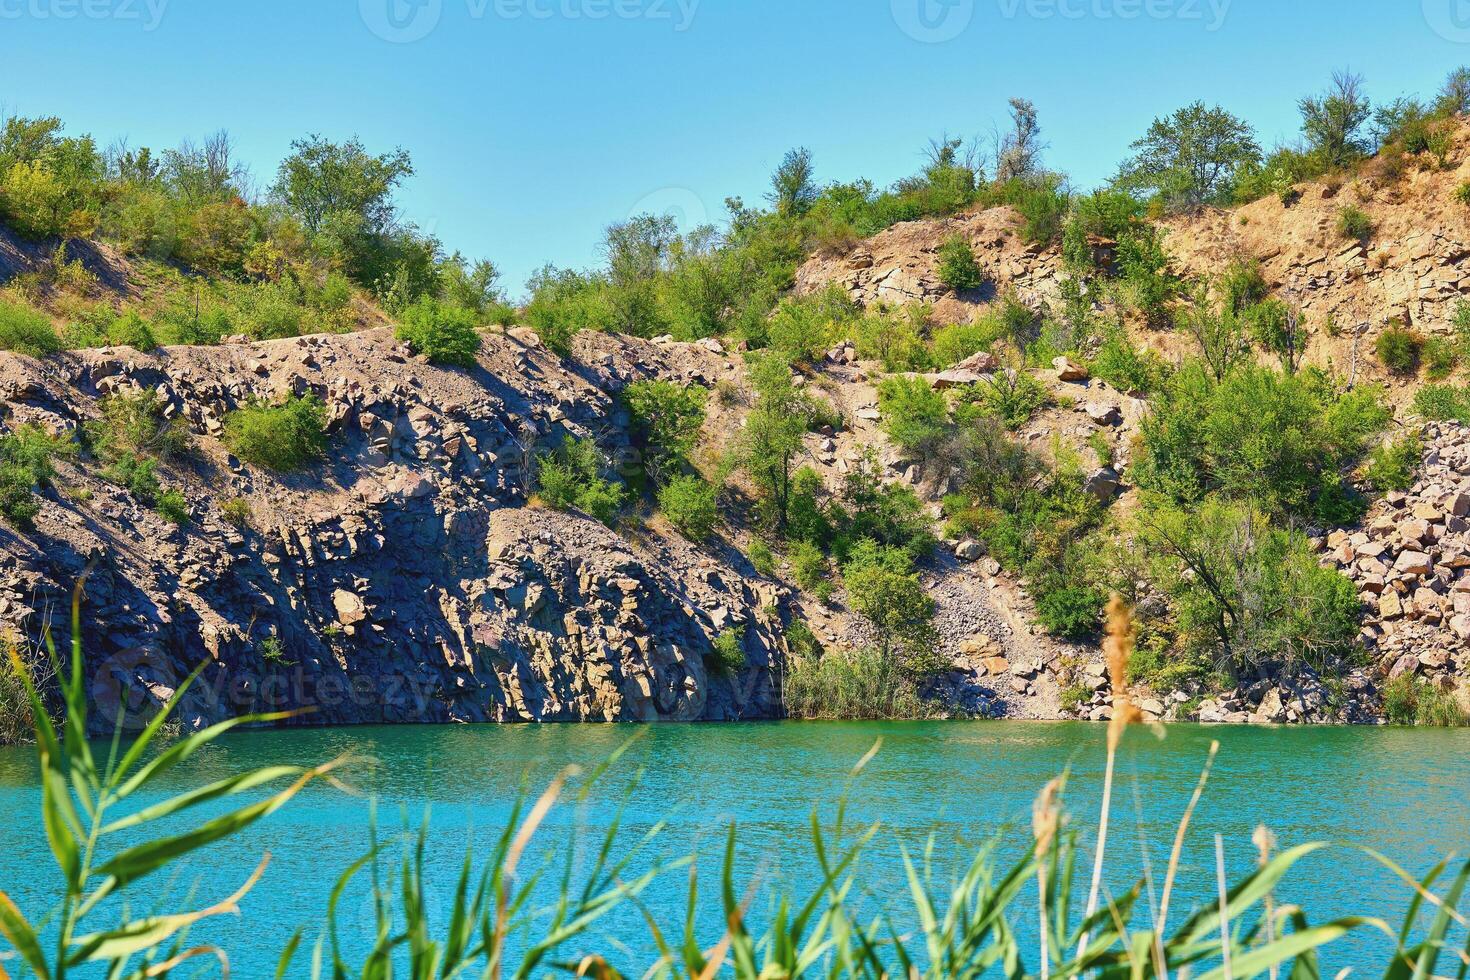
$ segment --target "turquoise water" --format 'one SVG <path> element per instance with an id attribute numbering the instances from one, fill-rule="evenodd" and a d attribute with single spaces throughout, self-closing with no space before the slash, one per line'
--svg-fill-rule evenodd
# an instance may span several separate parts
<path id="1" fill-rule="evenodd" d="M 765 889 L 810 882 L 809 818 L 813 808 L 828 817 L 846 790 L 851 821 L 884 824 L 861 867 L 866 903 L 907 911 L 900 846 L 918 849 L 933 834 L 939 864 L 948 867 L 1008 825 L 1028 828 L 1031 800 L 1045 781 L 1070 768 L 1067 805 L 1079 826 L 1094 825 L 1103 765 L 1102 728 L 1076 723 L 954 722 L 942 723 L 671 725 L 637 729 L 615 726 L 408 727 L 247 732 L 230 737 L 169 778 L 170 791 L 267 763 L 316 763 L 347 752 L 377 760 L 346 777 L 359 796 L 320 784 L 256 827 L 248 842 L 216 845 L 171 876 L 148 880 L 141 907 L 163 896 L 205 904 L 232 892 L 268 849 L 273 863 L 236 918 L 213 920 L 190 935 L 193 942 L 217 942 L 229 951 L 236 976 L 270 976 L 276 955 L 299 925 L 314 939 L 337 874 L 366 850 L 372 801 L 386 833 L 429 817 L 430 908 L 444 912 L 467 845 L 487 848 L 523 783 L 538 790 L 569 763 L 592 769 L 635 734 L 642 736 L 585 801 L 563 807 L 537 838 L 541 853 L 583 860 L 584 851 L 567 846 L 575 827 L 588 837 L 607 824 L 636 776 L 624 823 L 631 835 L 667 817 L 658 852 L 671 858 L 697 850 L 711 891 L 725 826 L 739 821 L 743 882 L 756 873 Z M 1144 730 L 1130 733 L 1120 763 L 1107 886 L 1121 893 L 1148 859 L 1161 876 L 1175 828 L 1214 738 L 1223 745 L 1184 854 L 1184 901 L 1207 901 L 1213 886 L 1214 834 L 1223 835 L 1233 877 L 1253 863 L 1252 831 L 1264 821 L 1285 847 L 1314 839 L 1373 846 L 1420 874 L 1449 853 L 1470 851 L 1470 732 L 1352 728 L 1249 729 L 1171 726 L 1162 742 Z M 32 751 L 0 749 L 0 885 L 33 920 L 48 909 L 56 873 L 37 818 L 40 795 Z M 1384 915 L 1396 925 L 1409 897 L 1387 874 L 1350 849 L 1336 849 L 1310 858 L 1289 881 L 1282 899 L 1303 904 L 1315 922 L 1349 912 Z M 596 949 L 635 976 L 648 961 L 647 929 L 632 911 L 606 921 L 598 939 L 577 950 Z M 661 878 L 646 895 L 646 904 L 668 931 L 680 928 L 688 880 L 681 871 Z M 1324 968 L 1381 966 L 1383 946 L 1365 934 L 1326 953 Z M 359 950 L 370 940 L 367 896 L 360 891 L 347 897 L 343 940 Z M 849 781 L 849 770 L 881 738 L 883 747 L 859 778 Z M 706 944 L 719 938 L 717 912 L 706 922 Z"/>

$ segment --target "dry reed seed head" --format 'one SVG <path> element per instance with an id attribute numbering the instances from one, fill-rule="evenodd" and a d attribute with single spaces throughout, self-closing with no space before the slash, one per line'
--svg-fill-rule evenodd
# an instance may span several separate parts
<path id="1" fill-rule="evenodd" d="M 1263 867 L 1267 864 L 1276 845 L 1276 838 L 1273 832 L 1265 825 L 1261 823 L 1254 831 L 1252 840 L 1258 850 L 1259 863 Z"/>
<path id="2" fill-rule="evenodd" d="M 1134 644 L 1135 635 L 1131 609 L 1119 594 L 1113 593 L 1107 607 L 1106 635 L 1104 650 L 1115 695 L 1126 688 L 1128 666 Z"/>
<path id="3" fill-rule="evenodd" d="M 1039 859 L 1049 852 L 1056 833 L 1059 821 L 1059 806 L 1058 799 L 1062 782 L 1060 777 L 1052 780 L 1039 792 L 1033 803 L 1033 832 L 1035 840 L 1035 856 Z"/>
<path id="4" fill-rule="evenodd" d="M 1113 693 L 1113 712 L 1108 731 L 1108 751 L 1115 751 L 1128 725 L 1142 720 L 1142 711 L 1129 699 L 1127 687 L 1127 674 L 1135 637 L 1131 610 L 1120 595 L 1114 593 L 1108 603 L 1104 647 Z"/>

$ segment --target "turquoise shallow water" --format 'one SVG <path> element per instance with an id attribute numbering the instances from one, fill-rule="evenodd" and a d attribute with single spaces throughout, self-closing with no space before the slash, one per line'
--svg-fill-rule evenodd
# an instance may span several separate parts
<path id="1" fill-rule="evenodd" d="M 318 785 L 258 826 L 247 842 L 216 845 L 172 876 L 149 880 L 142 902 L 196 892 L 200 905 L 233 891 L 267 848 L 274 857 L 267 874 L 243 905 L 243 917 L 211 921 L 190 938 L 226 947 L 238 977 L 269 976 L 277 953 L 298 925 L 313 939 L 336 875 L 367 848 L 371 800 L 386 833 L 429 816 L 430 907 L 445 910 L 466 846 L 484 845 L 502 823 L 522 782 L 538 790 L 568 763 L 593 768 L 636 733 L 642 736 L 584 802 L 561 808 L 536 841 L 543 854 L 565 855 L 574 827 L 591 836 L 611 819 L 631 780 L 641 774 L 624 819 L 630 834 L 668 818 L 658 851 L 670 857 L 700 851 L 711 890 L 724 827 L 738 820 L 743 871 L 770 888 L 782 883 L 798 888 L 810 881 L 809 818 L 813 808 L 828 817 L 846 790 L 851 820 L 884 824 L 861 866 L 866 902 L 906 911 L 900 845 L 918 849 L 933 834 L 939 865 L 948 868 L 1008 825 L 1028 826 L 1032 797 L 1048 779 L 1070 768 L 1067 802 L 1078 826 L 1093 826 L 1101 788 L 1103 728 L 1075 723 L 957 722 L 943 723 L 669 725 L 642 730 L 613 726 L 408 727 L 246 732 L 230 737 L 169 778 L 171 791 L 264 763 L 314 763 L 347 752 L 377 760 L 347 777 L 361 797 Z M 1255 858 L 1250 835 L 1259 822 L 1269 824 L 1284 847 L 1318 839 L 1376 847 L 1418 874 L 1449 853 L 1470 851 L 1470 731 L 1327 728 L 1261 729 L 1172 726 L 1162 741 L 1145 731 L 1130 732 L 1120 764 L 1108 886 L 1122 892 L 1149 858 L 1161 875 L 1176 824 L 1214 738 L 1223 746 L 1185 852 L 1183 900 L 1205 901 L 1213 885 L 1213 835 L 1223 834 L 1229 866 L 1242 873 Z M 0 750 L 0 885 L 33 919 L 49 907 L 55 873 L 37 815 L 40 795 L 32 750 Z M 1311 857 L 1289 881 L 1282 899 L 1304 904 L 1315 922 L 1350 911 L 1398 918 L 1409 897 L 1387 874 L 1350 849 L 1337 849 Z M 606 920 L 594 947 L 637 976 L 650 949 L 642 919 L 631 912 Z M 646 906 L 672 931 L 682 922 L 687 877 L 681 871 L 661 878 L 646 895 Z M 1325 968 L 1380 966 L 1384 948 L 1367 934 L 1327 952 Z M 359 891 L 347 897 L 344 942 L 358 949 L 369 940 L 367 897 Z M 849 784 L 849 770 L 879 738 L 883 747 L 862 775 Z M 717 915 L 709 916 L 707 943 L 719 937 Z"/>

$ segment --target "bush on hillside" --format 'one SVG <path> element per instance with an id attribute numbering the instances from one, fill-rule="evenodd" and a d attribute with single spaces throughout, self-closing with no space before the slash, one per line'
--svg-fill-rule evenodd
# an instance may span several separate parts
<path id="1" fill-rule="evenodd" d="M 931 364 L 931 355 L 924 338 L 931 309 L 927 306 L 913 304 L 895 309 L 880 304 L 866 311 L 863 316 L 850 325 L 849 330 L 859 359 L 880 361 L 885 371 L 909 371 L 926 370 Z"/>
<path id="2" fill-rule="evenodd" d="M 718 489 L 697 475 L 676 475 L 659 489 L 657 497 L 660 512 L 683 535 L 693 541 L 703 541 L 710 536 L 718 518 L 717 497 Z"/>
<path id="3" fill-rule="evenodd" d="M 1422 461 L 1423 451 L 1422 439 L 1417 431 L 1411 431 L 1396 439 L 1384 442 L 1374 449 L 1369 458 L 1364 477 L 1368 484 L 1380 491 L 1408 491 L 1417 479 L 1417 471 Z"/>
<path id="4" fill-rule="evenodd" d="M 230 413 L 224 419 L 224 441 L 231 451 L 247 462 L 273 470 L 285 472 L 299 469 L 323 454 L 326 446 L 326 406 L 312 394 L 289 399 L 279 406 L 257 401 Z"/>
<path id="5" fill-rule="evenodd" d="M 938 264 L 937 273 L 939 280 L 947 287 L 957 292 L 976 289 L 985 284 L 986 278 L 977 262 L 973 248 L 967 239 L 958 232 L 946 237 L 937 251 Z"/>
<path id="6" fill-rule="evenodd" d="M 1470 425 L 1470 389 L 1444 384 L 1427 384 L 1414 393 L 1413 410 L 1427 421 L 1455 421 Z"/>
<path id="7" fill-rule="evenodd" d="M 394 334 L 397 338 L 408 343 L 413 353 L 428 357 L 431 363 L 466 368 L 474 367 L 481 343 L 474 312 L 468 309 L 448 305 L 424 296 L 418 302 L 404 310 Z"/>
<path id="8" fill-rule="evenodd" d="M 538 493 L 547 504 L 558 509 L 578 509 L 610 527 L 625 502 L 625 492 L 622 486 L 603 478 L 604 460 L 592 439 L 581 440 L 567 439 L 552 452 L 538 456 Z"/>
<path id="9" fill-rule="evenodd" d="M 1423 337 L 1412 331 L 1397 327 L 1386 329 L 1375 341 L 1375 351 L 1379 360 L 1387 370 L 1394 374 L 1411 374 L 1418 370 L 1424 345 Z"/>
<path id="10" fill-rule="evenodd" d="M 44 313 L 24 305 L 0 300 L 0 349 L 38 358 L 60 351 L 63 347 L 61 340 L 50 320 Z"/>
<path id="11" fill-rule="evenodd" d="M 1383 688 L 1383 709 L 1385 715 L 1392 724 L 1428 727 L 1463 727 L 1470 723 L 1465 710 L 1452 693 L 1440 689 L 1408 672 L 1390 681 Z"/>
<path id="12" fill-rule="evenodd" d="M 1050 397 L 1044 385 L 1026 371 L 1002 370 L 996 372 L 989 378 L 964 389 L 961 397 L 969 404 L 1003 423 L 1008 429 L 1017 430 L 1027 423 L 1035 413 L 1049 403 Z"/>
<path id="13" fill-rule="evenodd" d="M 1353 496 L 1349 475 L 1365 455 L 1369 439 L 1386 425 L 1391 415 L 1375 389 L 1364 387 L 1343 391 L 1328 377 L 1312 370 L 1294 376 L 1252 364 L 1241 365 L 1219 382 L 1198 362 L 1186 362 L 1156 396 L 1153 409 L 1142 422 L 1141 449 L 1132 472 L 1138 486 L 1184 504 L 1196 503 L 1217 491 L 1234 500 L 1249 501 L 1271 515 L 1304 518 L 1324 524 L 1344 524 L 1360 514 L 1362 503 Z"/>
<path id="14" fill-rule="evenodd" d="M 1346 240 L 1354 240 L 1365 243 L 1371 238 L 1375 229 L 1373 221 L 1365 212 L 1353 205 L 1348 205 L 1339 210 L 1336 227 L 1339 237 Z"/>
<path id="15" fill-rule="evenodd" d="M 76 454 L 77 446 L 69 439 L 51 435 L 37 426 L 28 424 L 18 427 L 9 434 L 0 437 L 0 515 L 13 526 L 29 528 L 40 509 L 34 490 L 50 484 L 55 475 L 55 462 L 58 458 Z"/>
<path id="16" fill-rule="evenodd" d="M 1336 571 L 1322 566 L 1308 539 L 1300 532 L 1273 527 L 1264 513 L 1252 504 L 1210 499 L 1194 510 L 1162 506 L 1149 507 L 1139 517 L 1141 553 L 1147 555 L 1154 585 L 1168 597 L 1175 623 L 1187 651 L 1205 654 L 1234 677 L 1255 676 L 1264 664 L 1306 663 L 1318 669 L 1350 649 L 1357 636 L 1360 604 L 1354 583 Z"/>
<path id="17" fill-rule="evenodd" d="M 935 447 L 947 432 L 949 421 L 949 408 L 945 396 L 932 388 L 923 378 L 899 376 L 887 379 L 879 385 L 879 407 L 884 431 L 900 446 L 910 451 L 923 453 Z"/>

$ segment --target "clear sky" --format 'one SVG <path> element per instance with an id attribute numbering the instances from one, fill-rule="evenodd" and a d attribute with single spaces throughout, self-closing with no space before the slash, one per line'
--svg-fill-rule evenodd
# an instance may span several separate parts
<path id="1" fill-rule="evenodd" d="M 371 149 L 408 148 L 418 171 L 398 196 L 405 214 L 452 248 L 497 262 L 513 295 L 544 262 L 580 267 L 595 263 L 601 227 L 641 210 L 673 211 L 688 221 L 721 219 L 726 195 L 759 201 L 769 172 L 792 145 L 810 146 L 822 181 L 866 176 L 882 186 L 917 169 L 922 145 L 932 136 L 989 134 L 1013 94 L 1035 101 L 1050 148 L 1045 161 L 1084 188 L 1105 179 L 1152 118 L 1198 98 L 1219 103 L 1256 124 L 1265 145 L 1296 136 L 1295 99 L 1322 87 L 1335 67 L 1363 72 L 1375 100 L 1433 90 L 1453 66 L 1470 63 L 1470 3 L 1465 0 L 0 0 L 0 108 L 27 115 L 59 114 L 73 131 L 158 148 L 227 128 L 258 183 L 266 186 L 293 138 L 315 131 L 334 139 L 359 135 Z"/>

